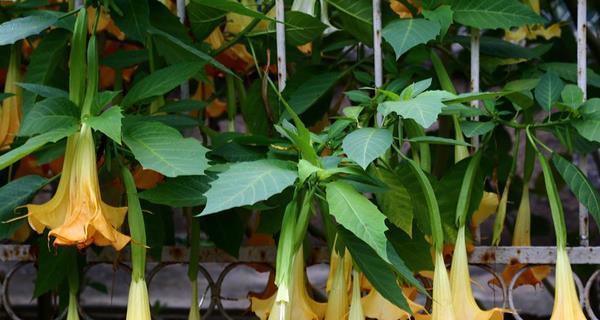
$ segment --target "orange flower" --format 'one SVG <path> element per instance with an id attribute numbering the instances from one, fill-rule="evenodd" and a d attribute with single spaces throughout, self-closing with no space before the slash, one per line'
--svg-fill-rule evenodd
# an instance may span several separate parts
<path id="1" fill-rule="evenodd" d="M 56 193 L 52 199 L 46 203 L 41 205 L 27 204 L 29 225 L 40 234 L 46 227 L 50 229 L 49 236 L 55 237 L 54 245 L 74 245 L 81 249 L 93 244 L 104 246 L 112 245 L 116 250 L 122 249 L 129 241 L 129 237 L 116 230 L 123 222 L 127 209 L 126 207 L 112 207 L 102 201 L 100 191 L 97 172 L 95 148 L 91 128 L 85 124 L 79 132 L 68 139 L 63 172 Z"/>
<path id="2" fill-rule="evenodd" d="M 16 84 L 21 81 L 20 60 L 20 52 L 14 46 L 11 50 L 10 60 L 8 70 L 5 86 L 5 93 L 11 93 L 15 95 L 2 100 L 2 106 L 0 110 L 0 150 L 8 149 L 12 143 L 19 129 L 22 116 L 22 112 L 21 108 L 22 104 L 22 97 L 21 88 Z"/>
<path id="3" fill-rule="evenodd" d="M 106 30 L 106 31 L 114 36 L 120 40 L 125 40 L 125 35 L 116 25 L 110 16 L 110 14 L 101 9 L 101 11 L 96 28 L 96 33 L 98 33 Z M 88 32 L 92 32 L 94 27 L 96 12 L 96 8 L 90 6 L 86 9 L 89 17 L 95 17 L 88 20 Z"/>
<path id="4" fill-rule="evenodd" d="M 206 101 L 211 98 L 214 93 L 214 86 L 210 78 L 209 81 L 200 83 L 191 99 L 199 101 Z M 206 115 L 211 118 L 217 118 L 227 111 L 227 104 L 223 101 L 215 97 L 205 109 Z"/>
<path id="5" fill-rule="evenodd" d="M 145 169 L 139 166 L 134 169 L 133 175 L 137 189 L 143 189 L 141 190 L 154 188 L 156 185 L 164 180 L 164 176 L 157 172 L 149 169 Z"/>
<path id="6" fill-rule="evenodd" d="M 390 7 L 401 19 L 412 18 L 413 16 L 411 11 L 401 2 L 397 0 L 391 0 L 390 3 Z M 418 13 L 420 13 L 422 8 L 421 7 L 415 0 L 409 0 L 407 1 L 418 9 Z"/>
<path id="7" fill-rule="evenodd" d="M 252 55 L 251 55 L 243 44 L 237 43 L 227 49 L 216 56 L 216 60 L 217 60 L 227 67 L 239 73 L 245 72 L 254 65 L 254 60 Z M 204 42 L 210 45 L 213 50 L 217 50 L 225 44 L 225 38 L 220 28 L 217 27 L 205 40 Z M 217 70 L 213 67 L 208 67 L 211 74 L 216 75 L 220 75 L 223 71 Z"/>

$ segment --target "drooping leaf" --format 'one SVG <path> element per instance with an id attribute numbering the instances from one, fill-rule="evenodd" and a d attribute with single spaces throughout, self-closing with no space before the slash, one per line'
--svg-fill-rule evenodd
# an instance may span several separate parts
<path id="1" fill-rule="evenodd" d="M 123 117 L 121 107 L 115 106 L 108 109 L 98 116 L 94 116 L 89 118 L 86 122 L 93 128 L 103 133 L 114 141 L 121 145 L 122 119 Z"/>
<path id="2" fill-rule="evenodd" d="M 348 158 L 360 165 L 364 169 L 366 169 L 372 161 L 384 154 L 390 147 L 393 141 L 393 137 L 391 131 L 380 128 L 363 128 L 356 130 L 346 136 L 343 141 L 342 147 Z"/>
<path id="3" fill-rule="evenodd" d="M 43 187 L 49 180 L 39 176 L 29 175 L 9 182 L 0 188 L 0 241 L 8 238 L 25 222 L 25 219 L 19 219 L 8 223 L 7 221 L 18 217 L 20 215 L 14 210 L 19 206 L 25 203 L 37 193 L 39 189 Z"/>
<path id="4" fill-rule="evenodd" d="M 542 24 L 546 21 L 538 15 L 527 6 L 517 0 L 481 0 L 477 1 L 467 0 L 453 0 L 450 1 L 454 14 L 455 21 L 467 26 L 483 29 L 499 29 L 497 28 L 507 29 L 513 27 L 517 27 L 528 24 Z"/>
<path id="5" fill-rule="evenodd" d="M 385 169 L 373 167 L 372 174 L 386 184 L 389 189 L 384 192 L 380 192 L 375 194 L 379 206 L 389 221 L 412 237 L 412 229 L 414 214 L 412 202 L 409 191 L 396 174 Z"/>
<path id="6" fill-rule="evenodd" d="M 68 98 L 68 92 L 61 89 L 56 88 L 42 84 L 30 83 L 18 83 L 18 86 L 30 92 L 46 98 L 58 98 L 56 97 Z"/>
<path id="7" fill-rule="evenodd" d="M 259 201 L 265 200 L 272 196 L 281 192 L 286 188 L 293 184 L 297 177 L 297 172 L 295 168 L 285 161 L 269 159 L 255 161 L 235 163 L 231 165 L 229 169 L 218 175 L 218 178 L 211 183 L 211 187 L 205 195 L 207 199 L 207 203 L 200 216 L 211 214 L 237 207 L 254 204 Z"/>
<path id="8" fill-rule="evenodd" d="M 192 0 L 192 2 L 211 8 L 220 10 L 226 12 L 236 13 L 242 15 L 254 18 L 257 18 L 274 21 L 274 19 L 265 15 L 258 11 L 252 9 L 245 6 L 241 3 L 237 1 L 233 0 Z"/>
<path id="9" fill-rule="evenodd" d="M 206 199 L 203 194 L 209 189 L 208 178 L 205 176 L 181 176 L 183 177 L 169 178 L 155 187 L 139 193 L 139 197 L 150 202 L 175 207 L 192 207 L 202 205 L 206 203 Z"/>
<path id="10" fill-rule="evenodd" d="M 391 44 L 396 54 L 397 60 L 403 54 L 412 48 L 419 44 L 423 44 L 436 38 L 440 32 L 440 25 L 436 22 L 423 19 L 399 19 L 390 23 L 383 29 L 382 34 L 386 41 Z"/>
<path id="11" fill-rule="evenodd" d="M 40 237 L 40 242 L 39 263 L 38 268 L 40 275 L 36 277 L 33 298 L 36 298 L 47 292 L 57 289 L 62 282 L 66 280 L 69 272 L 73 272 L 72 268 L 77 268 L 71 261 L 75 261 L 77 252 L 74 247 L 59 247 L 55 249 L 50 248 L 50 245 L 44 237 Z"/>
<path id="12" fill-rule="evenodd" d="M 545 63 L 540 65 L 540 68 L 545 71 L 555 73 L 563 79 L 570 82 L 577 83 L 577 64 L 573 63 L 549 62 L 551 63 Z M 600 88 L 600 74 L 594 72 L 591 68 L 587 68 L 587 75 L 588 85 L 598 88 Z"/>
<path id="13" fill-rule="evenodd" d="M 451 25 L 453 21 L 453 17 L 454 13 L 449 5 L 442 5 L 431 11 L 429 10 L 423 10 L 423 14 L 425 18 L 431 21 L 436 22 L 440 25 L 441 29 L 440 30 L 440 34 L 441 38 L 443 38 Z"/>
<path id="14" fill-rule="evenodd" d="M 373 38 L 373 11 L 372 2 L 368 0 L 327 0 L 328 5 L 329 4 L 340 12 L 340 17 L 344 31 L 348 32 L 357 39 L 369 46 L 372 46 Z"/>
<path id="15" fill-rule="evenodd" d="M 205 39 L 217 26 L 221 24 L 225 17 L 225 12 L 221 10 L 205 6 L 195 1 L 192 1 L 187 5 L 186 10 L 192 33 L 195 35 L 197 39 Z"/>
<path id="16" fill-rule="evenodd" d="M 62 97 L 56 98 L 49 98 L 36 103 L 24 118 L 19 134 L 21 136 L 30 136 L 42 133 L 44 133 L 57 128 L 72 127 L 79 123 L 79 109 L 68 98 Z"/>
<path id="17" fill-rule="evenodd" d="M 73 126 L 71 127 L 66 127 L 54 129 L 31 138 L 24 144 L 16 148 L 12 149 L 8 152 L 0 156 L 0 170 L 5 168 L 19 160 L 25 156 L 35 151 L 50 142 L 56 142 L 70 135 L 78 130 L 78 126 Z"/>
<path id="18" fill-rule="evenodd" d="M 558 100 L 564 87 L 563 81 L 555 73 L 549 72 L 540 78 L 539 82 L 535 89 L 535 98 L 538 103 L 544 110 L 549 111 L 553 108 L 552 107 Z"/>
<path id="19" fill-rule="evenodd" d="M 378 110 L 385 116 L 393 112 L 406 119 L 413 119 L 424 128 L 428 128 L 436 121 L 438 116 L 442 111 L 444 105 L 440 99 L 436 97 L 420 95 L 410 100 L 404 101 L 387 101 L 379 105 Z"/>
<path id="20" fill-rule="evenodd" d="M 309 78 L 292 93 L 291 94 L 288 102 L 294 111 L 299 115 L 306 111 L 318 101 L 322 97 L 340 80 L 344 73 L 336 72 L 327 72 L 325 73 L 317 74 Z M 289 119 L 289 114 L 285 113 L 287 116 Z"/>
<path id="21" fill-rule="evenodd" d="M 142 165 L 145 168 L 154 170 L 168 177 L 184 176 L 191 175 L 201 175 L 208 166 L 208 162 L 205 155 L 208 150 L 195 138 L 184 138 L 177 130 L 159 122 L 151 121 L 135 121 L 132 123 L 125 122 L 123 130 L 123 141 L 131 150 L 136 158 Z"/>
<path id="22" fill-rule="evenodd" d="M 348 249 L 354 261 L 369 281 L 380 294 L 389 301 L 393 303 L 404 310 L 410 310 L 407 302 L 397 282 L 397 279 L 393 272 L 391 266 L 382 259 L 377 254 L 369 245 L 349 231 L 340 226 L 338 229 L 338 234 Z"/>
<path id="23" fill-rule="evenodd" d="M 123 107 L 128 107 L 136 103 L 149 98 L 162 95 L 172 90 L 199 72 L 204 67 L 200 64 L 196 63 L 179 63 L 181 64 L 172 65 L 154 72 L 138 82 L 132 87 L 122 101 Z"/>
<path id="24" fill-rule="evenodd" d="M 148 1 L 126 0 L 115 0 L 115 3 L 123 13 L 121 15 L 115 11 L 111 11 L 111 17 L 119 28 L 126 34 L 128 38 L 141 42 L 145 42 L 148 27 L 151 25 L 149 17 L 150 13 L 148 3 Z"/>
<path id="25" fill-rule="evenodd" d="M 489 132 L 494 129 L 496 125 L 492 122 L 484 122 L 466 121 L 462 121 L 461 124 L 461 128 L 463 132 L 466 136 L 470 138 L 476 136 L 485 134 Z"/>
<path id="26" fill-rule="evenodd" d="M 591 118 L 587 119 L 586 118 L 582 119 L 576 120 L 572 123 L 573 126 L 581 136 L 590 141 L 600 142 L 600 118 Z"/>
<path id="27" fill-rule="evenodd" d="M 584 173 L 575 165 L 558 154 L 553 152 L 552 157 L 552 162 L 557 170 L 578 200 L 582 204 L 588 209 L 589 213 L 593 216 L 596 222 L 600 227 L 600 194 L 588 179 Z"/>
<path id="28" fill-rule="evenodd" d="M 11 44 L 15 43 L 15 42 L 37 34 L 46 29 L 57 22 L 58 18 L 54 15 L 46 14 L 39 14 L 35 15 L 13 19 L 5 22 L 0 25 L 0 46 Z"/>
<path id="29" fill-rule="evenodd" d="M 216 247 L 221 249 L 233 257 L 239 257 L 239 251 L 245 236 L 244 237 L 246 225 L 242 219 L 242 214 L 237 212 L 236 210 L 230 210 L 219 215 L 210 215 L 200 218 L 200 225 L 202 229 L 208 236 L 211 241 L 215 243 Z"/>
<path id="30" fill-rule="evenodd" d="M 66 50 L 68 41 L 70 38 L 70 33 L 65 30 L 58 29 L 52 31 L 45 36 L 31 55 L 29 64 L 23 80 L 24 83 L 34 84 L 49 85 L 54 76 L 60 73 L 60 68 L 66 61 L 67 54 Z M 35 102 L 38 97 L 37 93 L 25 91 L 23 94 L 23 102 L 24 114 L 27 114 L 30 108 Z"/>

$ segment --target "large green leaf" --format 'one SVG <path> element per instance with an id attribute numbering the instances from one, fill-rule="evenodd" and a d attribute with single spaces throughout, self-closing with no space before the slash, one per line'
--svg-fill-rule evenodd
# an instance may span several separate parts
<path id="1" fill-rule="evenodd" d="M 30 138 L 26 143 L 16 148 L 12 149 L 8 152 L 0 156 L 0 170 L 5 168 L 19 160 L 25 156 L 35 151 L 50 142 L 56 142 L 70 135 L 78 130 L 78 126 L 68 127 L 58 128 Z"/>
<path id="2" fill-rule="evenodd" d="M 113 10 L 111 13 L 112 18 L 118 27 L 126 34 L 128 38 L 141 42 L 145 42 L 146 38 L 147 30 L 150 25 L 148 1 L 130 0 L 115 0 L 115 3 L 122 12 L 122 15 Z"/>
<path id="3" fill-rule="evenodd" d="M 429 128 L 437 119 L 438 115 L 442 112 L 444 105 L 439 97 L 424 95 L 420 95 L 410 100 L 402 101 L 387 101 L 379 105 L 378 110 L 385 116 L 393 112 L 406 119 L 413 119 L 420 125 L 425 128 Z"/>
<path id="4" fill-rule="evenodd" d="M 12 219 L 16 218 L 20 215 L 14 210 L 19 206 L 23 204 L 35 195 L 48 181 L 48 180 L 42 177 L 30 175 L 9 182 L 0 188 L 0 219 L 3 223 L 0 224 L 0 241 L 9 238 L 25 221 L 25 219 L 20 219 L 10 222 L 6 222 Z"/>
<path id="5" fill-rule="evenodd" d="M 324 72 L 326 73 L 316 74 L 308 79 L 293 92 L 290 96 L 288 103 L 297 114 L 301 114 L 307 110 L 317 102 L 322 97 L 340 80 L 344 73 L 338 72 Z M 289 115 L 286 111 L 287 116 L 289 119 Z"/>
<path id="6" fill-rule="evenodd" d="M 285 17 L 287 26 L 286 29 L 286 45 L 297 46 L 303 45 L 312 41 L 319 37 L 322 34 L 326 27 L 320 20 L 312 16 L 302 12 L 292 11 L 287 12 Z"/>
<path id="7" fill-rule="evenodd" d="M 550 63 L 545 63 L 540 65 L 540 69 L 550 72 L 554 72 L 563 79 L 570 82 L 576 83 L 578 78 L 577 73 L 577 64 L 571 63 L 552 62 Z M 600 75 L 589 68 L 587 68 L 587 75 L 588 85 L 598 88 L 600 88 Z"/>
<path id="8" fill-rule="evenodd" d="M 541 77 L 539 82 L 535 89 L 534 93 L 536 100 L 541 107 L 547 111 L 551 111 L 552 107 L 558 100 L 564 87 L 564 83 L 559 76 L 552 72 L 548 72 Z"/>
<path id="9" fill-rule="evenodd" d="M 113 106 L 102 113 L 98 116 L 91 117 L 85 121 L 91 126 L 91 127 L 103 133 L 117 143 L 121 145 L 122 121 L 123 116 L 121 108 L 117 106 Z"/>
<path id="10" fill-rule="evenodd" d="M 354 189 L 354 187 L 344 182 L 338 181 L 326 184 L 326 196 L 329 207 L 329 211 L 342 226 L 350 231 L 369 246 L 386 262 L 392 265 L 397 273 L 410 283 L 420 289 L 422 289 L 421 285 L 413 276 L 411 271 L 407 268 L 390 243 L 387 239 L 385 233 L 388 229 L 385 223 L 385 217 L 374 204 Z"/>
<path id="11" fill-rule="evenodd" d="M 138 82 L 132 87 L 122 101 L 123 107 L 128 107 L 138 102 L 154 97 L 162 95 L 172 90 L 202 70 L 204 66 L 198 63 L 179 63 L 181 64 L 172 65 L 154 72 Z"/>
<path id="12" fill-rule="evenodd" d="M 260 160 L 249 162 L 243 162 L 232 164 L 229 169 L 218 175 L 217 179 L 211 183 L 211 187 L 205 195 L 207 202 L 206 206 L 200 214 L 201 216 L 215 213 L 240 206 L 251 205 L 259 201 L 265 200 L 272 196 L 281 192 L 286 188 L 293 184 L 297 177 L 297 170 L 287 162 L 279 160 L 270 159 L 268 160 Z"/>
<path id="13" fill-rule="evenodd" d="M 373 39 L 372 33 L 373 27 L 372 21 L 373 17 L 373 11 L 372 2 L 368 0 L 325 0 L 340 12 L 340 16 L 343 27 L 343 30 L 349 33 L 360 41 L 368 45 L 372 45 Z"/>
<path id="14" fill-rule="evenodd" d="M 571 84 L 567 84 L 562 91 L 561 94 L 562 103 L 566 105 L 572 109 L 578 109 L 584 102 L 584 95 L 582 90 L 577 85 Z"/>
<path id="15" fill-rule="evenodd" d="M 382 34 L 386 41 L 391 44 L 396 54 L 397 60 L 403 54 L 412 48 L 420 44 L 424 44 L 431 40 L 435 39 L 440 34 L 440 25 L 436 22 L 423 19 L 398 19 L 388 24 L 383 30 Z"/>
<path id="16" fill-rule="evenodd" d="M 584 173 L 575 165 L 571 162 L 565 159 L 556 153 L 552 153 L 552 161 L 555 167 L 574 194 L 581 204 L 582 203 L 589 211 L 589 212 L 594 218 L 600 228 L 600 194 L 588 179 Z"/>
<path id="17" fill-rule="evenodd" d="M 58 71 L 67 59 L 68 55 L 66 50 L 68 41 L 70 37 L 70 33 L 65 30 L 58 29 L 50 32 L 43 38 L 36 49 L 32 53 L 23 82 L 31 84 L 35 84 L 48 85 L 55 75 L 60 74 Z M 37 98 L 39 94 L 27 91 L 23 93 L 23 100 L 24 114 L 26 114 Z"/>
<path id="18" fill-rule="evenodd" d="M 452 25 L 454 12 L 452 10 L 450 6 L 446 5 L 442 5 L 432 11 L 428 10 L 423 10 L 423 14 L 426 19 L 439 23 L 440 27 L 440 34 L 441 38 L 443 38 L 451 25 Z"/>
<path id="19" fill-rule="evenodd" d="M 192 207 L 202 205 L 206 203 L 206 199 L 203 194 L 209 189 L 208 180 L 207 176 L 181 176 L 183 177 L 169 178 L 152 189 L 148 189 L 138 194 L 140 198 L 153 203 L 167 205 L 173 207 Z"/>
<path id="20" fill-rule="evenodd" d="M 412 202 L 409 191 L 396 174 L 385 169 L 373 167 L 372 174 L 386 184 L 389 189 L 384 192 L 380 192 L 375 194 L 379 206 L 390 222 L 405 232 L 409 235 L 412 235 L 412 228 L 414 215 Z"/>
<path id="21" fill-rule="evenodd" d="M 461 124 L 461 128 L 463 132 L 466 136 L 470 138 L 476 136 L 485 134 L 489 132 L 495 128 L 495 123 L 491 122 L 484 122 L 468 121 L 464 121 L 459 124 Z"/>
<path id="22" fill-rule="evenodd" d="M 578 132 L 582 136 L 586 139 L 590 141 L 600 142 L 600 119 L 581 119 L 573 122 L 573 126 Z"/>
<path id="23" fill-rule="evenodd" d="M 195 1 L 192 1 L 187 5 L 186 10 L 192 33 L 195 35 L 197 39 L 205 39 L 216 27 L 222 23 L 226 13 L 221 10 L 205 6 Z"/>
<path id="24" fill-rule="evenodd" d="M 42 133 L 44 133 L 57 128 L 70 127 L 77 125 L 79 122 L 79 109 L 68 98 L 62 97 L 56 98 L 49 98 L 36 103 L 24 118 L 19 134 L 21 136 L 30 136 Z"/>
<path id="25" fill-rule="evenodd" d="M 454 0 L 450 1 L 454 14 L 454 20 L 464 25 L 482 29 L 496 29 L 500 28 L 507 29 L 512 27 L 516 27 L 528 24 L 536 24 L 543 23 L 546 21 L 538 15 L 527 6 L 517 0 L 480 0 L 476 1 L 470 0 Z"/>
<path id="26" fill-rule="evenodd" d="M 33 35 L 39 34 L 39 33 L 57 22 L 58 20 L 57 16 L 48 14 L 38 14 L 36 15 L 13 19 L 3 23 L 0 26 L 0 46 L 5 45 L 12 44 L 19 40 L 21 40 Z"/>
<path id="27" fill-rule="evenodd" d="M 246 16 L 268 20 L 274 21 L 274 19 L 265 15 L 260 12 L 245 6 L 241 3 L 237 1 L 233 0 L 192 0 L 192 3 L 196 3 L 207 7 L 220 10 L 226 12 L 230 12 L 235 13 Z"/>
<path id="28" fill-rule="evenodd" d="M 141 163 L 144 168 L 151 169 L 161 173 L 168 177 L 192 175 L 201 175 L 208 166 L 208 162 L 205 156 L 207 150 L 196 138 L 185 138 L 175 129 L 159 122 L 151 121 L 136 121 L 132 123 L 126 123 L 123 132 L 123 141 L 131 150 L 137 160 Z"/>
<path id="29" fill-rule="evenodd" d="M 51 248 L 45 237 L 40 237 L 39 245 L 40 243 L 38 270 L 40 273 L 35 280 L 35 286 L 33 294 L 33 298 L 37 298 L 43 294 L 52 290 L 56 290 L 67 278 L 70 272 L 76 272 L 77 264 L 73 263 L 77 257 L 78 251 L 73 247 L 65 247 Z"/>
<path id="30" fill-rule="evenodd" d="M 377 255 L 377 253 L 366 243 L 357 237 L 351 232 L 342 227 L 338 227 L 338 234 L 352 256 L 353 260 L 377 291 L 386 299 L 404 310 L 410 310 L 406 300 L 398 283 L 397 278 L 390 265 Z"/>
<path id="31" fill-rule="evenodd" d="M 29 83 L 18 83 L 18 87 L 19 86 L 28 91 L 34 94 L 47 98 L 54 98 L 59 97 L 68 98 L 69 94 L 64 90 L 45 85 L 41 84 Z"/>
<path id="32" fill-rule="evenodd" d="M 390 130 L 379 128 L 362 128 L 352 132 L 344 138 L 342 146 L 345 153 L 347 154 L 348 158 L 360 165 L 364 169 L 366 169 L 372 161 L 384 154 L 390 147 L 393 141 L 393 137 Z"/>

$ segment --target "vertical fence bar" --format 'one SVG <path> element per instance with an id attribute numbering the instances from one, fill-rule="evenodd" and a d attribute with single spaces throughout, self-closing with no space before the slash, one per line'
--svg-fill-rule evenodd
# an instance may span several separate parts
<path id="1" fill-rule="evenodd" d="M 471 28 L 471 54 L 470 61 L 471 65 L 470 70 L 470 88 L 472 93 L 480 92 L 480 30 L 476 28 Z M 481 244 L 481 230 L 477 227 L 474 231 L 474 239 L 476 244 Z M 479 147 L 479 136 L 472 137 L 472 143 L 476 148 Z M 479 108 L 479 100 L 471 101 L 471 105 L 475 108 Z M 478 120 L 478 116 L 474 119 Z"/>
<path id="2" fill-rule="evenodd" d="M 177 0 L 176 4 L 177 14 L 178 17 L 181 24 L 185 24 L 186 12 L 186 5 L 185 0 Z M 189 99 L 189 83 L 190 82 L 186 81 L 180 85 L 180 96 L 181 100 Z"/>
<path id="3" fill-rule="evenodd" d="M 577 0 L 577 18 L 576 22 L 577 26 L 577 82 L 584 95 L 584 99 L 587 99 L 587 45 L 586 41 L 587 29 L 587 0 Z M 579 203 L 579 222 L 580 244 L 583 246 L 589 246 L 589 220 L 588 211 L 586 207 Z M 578 159 L 580 168 L 587 177 L 588 155 L 581 155 Z"/>
<path id="4" fill-rule="evenodd" d="M 276 0 L 276 21 L 277 19 L 276 28 L 277 56 L 278 76 L 278 87 L 280 91 L 283 91 L 285 87 L 287 78 L 286 49 L 285 28 L 284 20 L 285 22 L 285 6 L 283 0 Z"/>
<path id="5" fill-rule="evenodd" d="M 372 0 L 373 10 L 373 48 L 374 70 L 374 76 L 375 88 L 380 88 L 383 84 L 383 72 L 382 41 L 382 35 L 381 0 Z M 377 112 L 376 119 L 377 125 L 381 126 L 383 122 L 383 115 L 379 112 Z"/>

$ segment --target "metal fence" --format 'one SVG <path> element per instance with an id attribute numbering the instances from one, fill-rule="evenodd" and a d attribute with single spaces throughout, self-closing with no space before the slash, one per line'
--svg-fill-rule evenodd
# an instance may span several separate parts
<path id="1" fill-rule="evenodd" d="M 522 319 L 513 301 L 515 284 L 526 268 L 519 270 L 509 283 L 505 283 L 497 272 L 488 266 L 495 264 L 509 264 L 517 262 L 524 265 L 551 265 L 555 263 L 556 247 L 500 247 L 476 246 L 469 259 L 471 264 L 487 271 L 500 283 L 502 299 L 501 306 L 511 311 L 514 318 Z M 200 264 L 200 272 L 209 285 L 206 291 L 211 293 L 202 299 L 209 299 L 208 307 L 204 309 L 204 318 L 211 315 L 226 319 L 235 319 L 223 305 L 222 284 L 227 275 L 238 266 L 252 264 L 261 264 L 271 268 L 275 260 L 276 250 L 272 247 L 242 247 L 239 258 L 235 259 L 217 249 L 204 249 L 201 253 L 201 262 L 218 262 L 227 264 L 216 279 Z M 11 262 L 16 263 L 8 272 L 0 285 L 2 307 L 10 319 L 17 320 L 21 319 L 14 310 L 10 300 L 10 281 L 19 269 L 34 263 L 35 258 L 29 245 L 0 245 L 0 261 L 4 263 Z M 568 248 L 568 252 L 571 263 L 575 265 L 600 265 L 600 247 L 589 246 L 588 212 L 580 206 L 579 215 L 579 226 L 580 246 Z M 586 91 L 586 0 L 578 0 L 577 33 L 578 83 L 585 95 Z M 383 82 L 383 75 L 381 45 L 381 0 L 373 0 L 374 69 L 376 86 L 381 86 Z M 147 272 L 148 285 L 168 265 L 188 263 L 188 249 L 176 247 L 168 247 L 163 250 L 162 260 Z M 599 319 L 594 312 L 591 297 L 594 286 L 600 284 L 600 270 L 596 270 L 585 283 L 575 274 L 575 280 L 580 296 L 580 300 L 591 320 Z M 278 80 L 279 88 L 283 90 L 286 80 L 285 25 L 277 23 Z M 471 30 L 471 90 L 475 92 L 479 90 L 479 42 L 480 30 Z M 104 249 L 99 255 L 87 250 L 87 261 L 92 265 L 117 261 L 115 252 L 110 249 Z M 324 247 L 316 250 L 311 261 L 315 263 L 326 262 L 329 257 Z M 284 11 L 283 0 L 276 0 L 277 21 L 284 21 Z M 181 20 L 185 19 L 185 1 L 177 1 L 178 8 L 177 13 Z M 83 319 L 90 319 L 85 310 L 80 309 Z M 587 161 L 580 161 L 580 166 L 585 172 Z M 120 263 L 121 268 L 129 268 L 126 263 Z M 63 319 L 66 314 L 62 314 L 56 319 Z M 120 257 L 128 257 L 127 253 L 122 253 Z"/>

